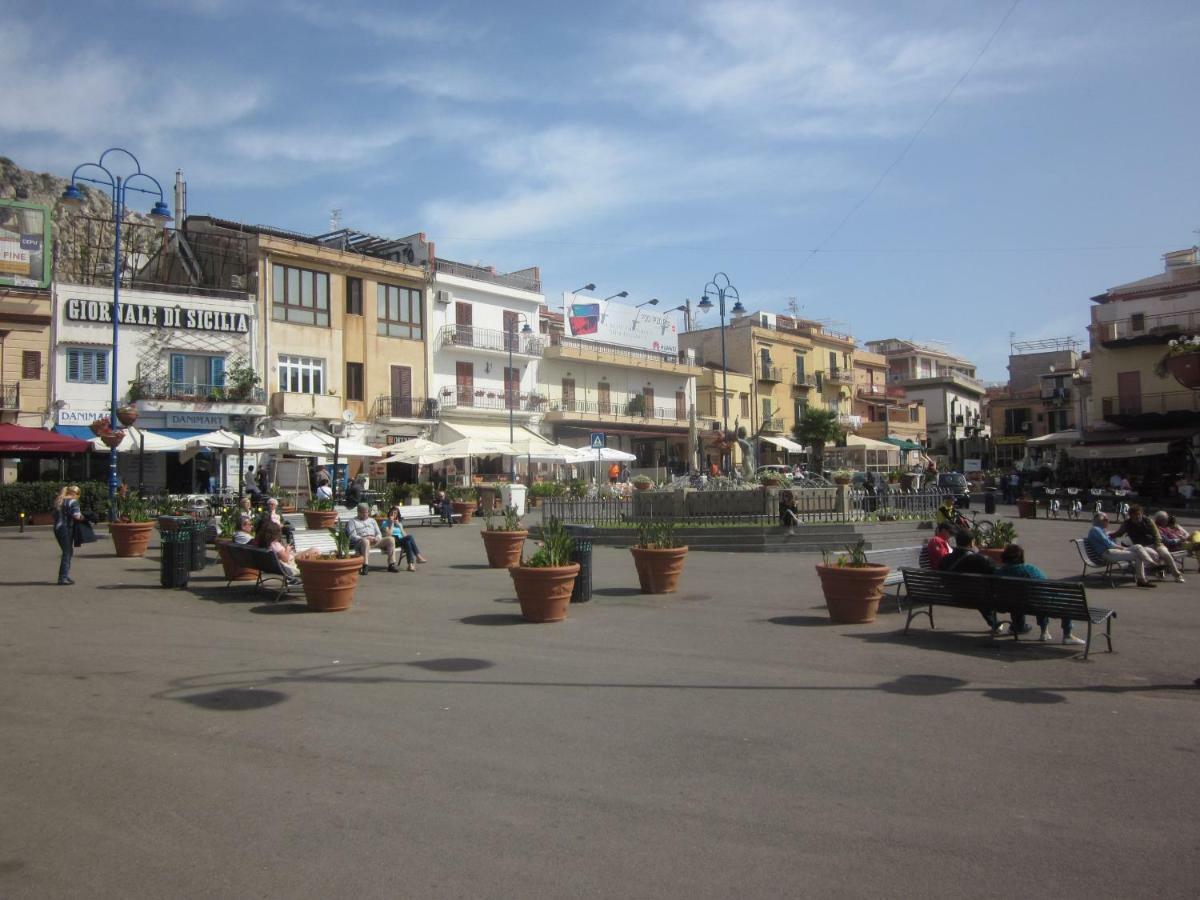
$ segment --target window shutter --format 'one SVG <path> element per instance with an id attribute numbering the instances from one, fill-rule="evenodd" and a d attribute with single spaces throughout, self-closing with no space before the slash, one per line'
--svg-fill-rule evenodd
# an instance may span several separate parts
<path id="1" fill-rule="evenodd" d="M 67 380 L 71 382 L 77 382 L 81 380 L 80 365 L 80 353 L 76 350 L 67 350 Z"/>
<path id="2" fill-rule="evenodd" d="M 41 360 L 39 351 L 23 351 L 22 356 L 22 378 L 29 380 L 40 380 Z"/>
<path id="3" fill-rule="evenodd" d="M 225 359 L 222 357 L 212 357 L 210 360 L 210 385 L 217 387 L 223 387 L 225 382 Z"/>
<path id="4" fill-rule="evenodd" d="M 183 383 L 185 375 L 185 357 L 181 354 L 172 354 L 170 358 L 170 379 L 173 385 L 179 385 Z"/>
<path id="5" fill-rule="evenodd" d="M 108 356 L 107 352 L 98 351 L 94 354 L 95 380 L 98 383 L 106 383 L 108 380 L 108 370 L 107 368 Z"/>

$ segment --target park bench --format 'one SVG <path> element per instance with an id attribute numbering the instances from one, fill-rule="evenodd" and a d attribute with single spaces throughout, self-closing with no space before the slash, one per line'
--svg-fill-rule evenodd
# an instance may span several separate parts
<path id="1" fill-rule="evenodd" d="M 294 546 L 297 553 L 312 549 L 322 554 L 330 554 L 336 552 L 336 545 L 332 534 L 326 529 L 301 529 L 295 533 Z M 370 554 L 381 553 L 378 547 L 371 547 Z M 343 527 L 344 523 L 339 521 L 339 527 Z"/>
<path id="2" fill-rule="evenodd" d="M 908 596 L 909 610 L 904 632 L 907 633 L 914 616 L 926 614 L 933 629 L 933 604 L 998 613 L 1021 614 L 1032 617 L 1044 616 L 1056 619 L 1068 618 L 1073 621 L 1087 622 L 1087 631 L 1084 658 L 1089 654 L 1093 625 L 1104 624 L 1108 650 L 1112 652 L 1111 629 L 1116 611 L 1088 606 L 1084 584 L 1077 582 L 1018 578 L 906 568 L 902 570 Z M 1014 630 L 1013 637 L 1019 641 L 1020 635 Z"/>
<path id="3" fill-rule="evenodd" d="M 1133 564 L 1128 562 L 1114 562 L 1094 555 L 1085 539 L 1075 538 L 1070 541 L 1075 547 L 1083 564 L 1081 579 L 1092 573 L 1107 579 L 1110 587 L 1115 587 L 1112 571 L 1117 570 L 1125 575 L 1133 576 Z M 1186 548 L 1171 553 L 1180 571 L 1184 571 L 1186 558 L 1188 554 Z M 1164 577 L 1166 569 L 1160 564 L 1147 563 L 1146 567 L 1148 571 L 1156 572 L 1160 580 Z"/>
<path id="4" fill-rule="evenodd" d="M 883 583 L 884 587 L 896 586 L 896 598 L 897 612 L 902 611 L 901 596 L 904 586 L 902 568 L 929 568 L 928 554 L 924 545 L 916 546 L 866 551 L 867 561 L 873 564 L 889 566 L 889 572 Z"/>
<path id="5" fill-rule="evenodd" d="M 258 575 L 254 586 L 255 590 L 269 581 L 279 581 L 279 588 L 273 600 L 277 601 L 287 594 L 302 587 L 299 580 L 290 575 L 282 566 L 279 559 L 271 549 L 252 546 L 230 543 L 228 549 L 230 560 L 235 566 L 256 571 Z"/>

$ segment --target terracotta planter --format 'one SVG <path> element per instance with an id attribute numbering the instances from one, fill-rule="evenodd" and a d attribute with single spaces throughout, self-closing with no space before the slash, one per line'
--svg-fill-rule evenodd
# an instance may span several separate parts
<path id="1" fill-rule="evenodd" d="M 644 483 L 635 481 L 632 483 L 635 489 L 642 491 L 650 490 L 653 485 L 652 481 Z"/>
<path id="2" fill-rule="evenodd" d="M 475 502 L 452 501 L 452 506 L 453 512 L 461 516 L 460 523 L 465 524 L 470 523 L 473 519 L 476 507 Z"/>
<path id="3" fill-rule="evenodd" d="M 777 486 L 781 484 L 781 480 L 778 478 L 766 477 L 762 477 L 761 484 L 765 486 Z"/>
<path id="4" fill-rule="evenodd" d="M 281 504 L 277 510 L 282 514 L 295 514 L 299 509 L 295 506 L 283 505 Z"/>
<path id="5" fill-rule="evenodd" d="M 852 479 L 845 477 L 836 477 L 833 479 L 835 484 L 840 485 L 849 485 Z"/>
<path id="6" fill-rule="evenodd" d="M 537 568 L 516 566 L 509 569 L 523 616 L 527 621 L 538 623 L 556 622 L 565 619 L 575 581 L 580 569 L 580 564 L 574 563 L 567 566 Z"/>
<path id="7" fill-rule="evenodd" d="M 125 432 L 120 430 L 118 431 L 110 431 L 102 433 L 99 437 L 104 444 L 111 449 L 118 447 L 125 437 Z"/>
<path id="8" fill-rule="evenodd" d="M 630 551 L 633 557 L 642 593 L 647 594 L 675 593 L 688 550 L 687 546 L 675 548 L 659 549 L 631 547 Z"/>
<path id="9" fill-rule="evenodd" d="M 311 530 L 326 529 L 336 527 L 338 519 L 338 515 L 336 510 L 320 510 L 304 509 L 303 514 L 307 528 Z"/>
<path id="10" fill-rule="evenodd" d="M 1167 370 L 1180 384 L 1189 389 L 1195 390 L 1200 387 L 1200 353 L 1185 353 L 1167 357 L 1166 365 Z"/>
<path id="11" fill-rule="evenodd" d="M 95 436 L 99 437 L 110 428 L 110 422 L 108 418 L 98 418 L 90 423 L 89 428 Z"/>
<path id="12" fill-rule="evenodd" d="M 884 581 L 890 569 L 885 565 L 872 565 L 864 567 L 855 567 L 818 564 L 816 568 L 822 584 L 822 588 L 831 620 L 839 624 L 862 624 L 874 622 L 882 593 Z"/>
<path id="13" fill-rule="evenodd" d="M 981 548 L 980 552 L 997 565 L 1001 564 L 1004 551 L 1004 548 Z"/>
<path id="14" fill-rule="evenodd" d="M 299 558 L 295 561 L 300 571 L 308 608 L 319 612 L 342 611 L 350 607 L 359 580 L 362 557 L 348 557 L 344 559 L 332 558 Z"/>
<path id="15" fill-rule="evenodd" d="M 1036 501 L 1030 500 L 1018 500 L 1017 505 L 1019 518 L 1036 518 Z"/>
<path id="16" fill-rule="evenodd" d="M 117 417 L 121 424 L 127 427 L 133 426 L 138 418 L 138 412 L 136 408 L 131 406 L 118 407 L 117 413 Z"/>
<path id="17" fill-rule="evenodd" d="M 491 531 L 485 530 L 481 532 L 489 567 L 494 568 L 509 568 L 519 565 L 524 544 L 529 531 Z"/>
<path id="18" fill-rule="evenodd" d="M 144 557 L 155 522 L 111 522 L 109 527 L 117 557 L 123 558 Z"/>
<path id="19" fill-rule="evenodd" d="M 31 525 L 37 526 L 48 525 L 53 525 L 55 515 L 51 512 L 35 512 L 29 515 Z"/>
<path id="20" fill-rule="evenodd" d="M 227 581 L 257 580 L 257 571 L 239 566 L 232 562 L 228 549 L 232 541 L 228 539 L 218 538 L 215 542 L 216 549 Z"/>

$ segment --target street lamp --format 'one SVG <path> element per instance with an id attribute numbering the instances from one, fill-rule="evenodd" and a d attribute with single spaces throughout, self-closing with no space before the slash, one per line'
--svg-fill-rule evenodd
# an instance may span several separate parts
<path id="1" fill-rule="evenodd" d="M 730 282 L 728 276 L 722 272 L 718 272 L 704 288 L 702 298 L 698 305 L 699 310 L 706 313 L 714 307 L 709 297 L 710 288 L 718 296 L 719 306 L 722 373 L 722 404 L 723 434 L 728 435 L 728 393 L 725 336 L 726 296 L 729 295 L 735 298 L 735 304 L 732 309 L 733 315 L 738 316 L 744 314 L 745 310 L 740 300 L 740 294 Z"/>
<path id="2" fill-rule="evenodd" d="M 519 377 L 514 389 L 510 389 L 509 376 L 514 369 L 513 362 L 513 347 L 517 340 L 516 334 L 510 333 L 505 340 L 508 346 L 508 366 L 505 373 L 505 395 L 509 421 L 509 444 L 514 441 L 514 407 L 515 399 L 519 397 Z M 528 320 L 524 313 L 516 312 L 516 320 L 523 320 L 524 324 L 520 330 L 520 336 L 531 336 L 533 332 Z M 515 483 L 515 456 L 510 456 L 510 484 Z"/>
<path id="3" fill-rule="evenodd" d="M 607 302 L 609 300 L 617 298 L 628 298 L 628 291 L 623 290 L 615 294 L 608 297 L 604 298 L 604 302 Z"/>
<path id="4" fill-rule="evenodd" d="M 652 298 L 652 299 L 645 301 L 642 303 L 636 304 L 635 308 L 639 308 L 648 305 L 652 306 L 656 306 L 659 302 L 658 298 Z"/>
<path id="5" fill-rule="evenodd" d="M 582 291 L 594 291 L 597 286 L 593 283 L 589 283 L 571 292 L 574 294 L 578 293 Z"/>
<path id="6" fill-rule="evenodd" d="M 119 300 L 121 275 L 120 256 L 120 242 L 121 226 L 126 206 L 126 195 L 129 190 L 158 197 L 149 215 L 161 223 L 171 220 L 172 214 L 164 199 L 164 194 L 160 183 L 150 175 L 142 171 L 138 159 L 124 148 L 110 148 L 103 153 L 97 162 L 80 164 L 73 172 L 70 183 L 59 198 L 67 206 L 80 207 L 85 199 L 75 182 L 83 181 L 110 188 L 112 200 L 114 225 L 112 324 L 112 360 L 109 370 L 111 385 L 110 427 L 114 431 L 118 430 L 118 347 L 120 316 Z M 110 450 L 109 473 L 109 521 L 117 520 L 116 497 L 119 484 L 117 448 L 113 446 Z M 113 153 L 125 154 L 132 162 L 135 171 L 126 175 L 116 175 L 103 165 L 106 157 Z M 106 178 L 79 176 L 80 169 L 96 169 Z M 134 186 L 130 183 L 142 178 L 153 185 L 153 190 Z"/>
<path id="7" fill-rule="evenodd" d="M 691 331 L 691 317 L 692 313 L 690 301 L 689 300 L 667 312 L 683 312 L 685 316 L 685 322 L 684 331 Z"/>

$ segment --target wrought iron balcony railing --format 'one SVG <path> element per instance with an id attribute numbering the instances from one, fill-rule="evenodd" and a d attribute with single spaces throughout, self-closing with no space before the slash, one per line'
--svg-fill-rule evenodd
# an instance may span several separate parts
<path id="1" fill-rule="evenodd" d="M 775 382 L 780 382 L 784 381 L 784 373 L 782 368 L 772 365 L 762 365 L 759 370 L 758 378 L 760 381 Z"/>
<path id="2" fill-rule="evenodd" d="M 501 391 L 467 388 L 455 388 L 448 394 L 444 394 L 437 399 L 441 409 L 509 410 L 527 412 L 543 411 L 546 406 L 546 399 L 539 395 L 508 393 Z"/>
<path id="3" fill-rule="evenodd" d="M 686 410 L 681 412 L 678 407 L 663 407 L 659 406 L 645 407 L 644 402 L 639 403 L 640 395 L 606 401 L 551 399 L 546 412 L 575 413 L 602 416 L 623 416 L 631 418 L 677 422 L 687 420 Z"/>
<path id="4" fill-rule="evenodd" d="M 130 401 L 141 399 L 152 400 L 164 400 L 199 403 L 221 403 L 266 404 L 266 397 L 264 388 L 239 388 L 226 385 L 215 385 L 194 381 L 175 381 L 167 379 L 142 379 L 130 385 Z"/>
<path id="5" fill-rule="evenodd" d="M 415 397 L 408 395 L 381 395 L 375 400 L 372 411 L 372 418 L 376 420 L 387 418 L 407 418 L 436 419 L 438 412 L 438 402 L 432 398 Z"/>
<path id="6" fill-rule="evenodd" d="M 8 410 L 16 410 L 20 409 L 20 382 L 11 384 L 0 384 L 0 408 Z"/>
<path id="7" fill-rule="evenodd" d="M 784 419 L 781 417 L 773 417 L 762 420 L 762 428 L 764 432 L 781 433 L 784 429 Z"/>
<path id="8" fill-rule="evenodd" d="M 509 332 L 467 325 L 446 325 L 439 330 L 438 347 L 455 347 L 491 351 L 529 356 L 542 356 L 544 341 L 540 336 L 533 334 L 527 335 L 516 332 Z"/>

